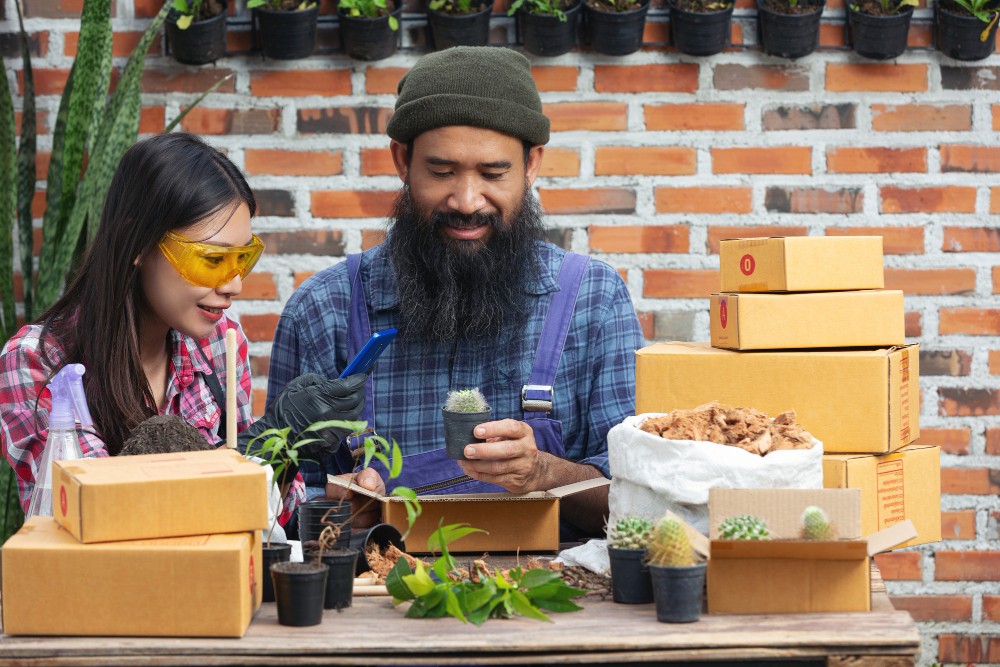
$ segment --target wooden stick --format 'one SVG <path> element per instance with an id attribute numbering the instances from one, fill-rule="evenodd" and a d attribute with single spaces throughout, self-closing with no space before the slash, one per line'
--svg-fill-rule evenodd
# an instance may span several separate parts
<path id="1" fill-rule="evenodd" d="M 353 596 L 390 596 L 385 585 L 371 585 L 369 586 L 355 586 L 353 590 Z"/>
<path id="2" fill-rule="evenodd" d="M 226 407 L 226 446 L 231 449 L 237 449 L 237 412 L 236 389 L 236 367 L 237 345 L 235 329 L 231 328 L 226 333 L 225 343 L 226 351 Z"/>

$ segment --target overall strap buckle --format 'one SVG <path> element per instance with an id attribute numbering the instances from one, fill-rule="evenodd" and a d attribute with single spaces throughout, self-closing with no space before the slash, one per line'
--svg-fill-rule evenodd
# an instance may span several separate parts
<path id="1" fill-rule="evenodd" d="M 550 385 L 543 385 L 527 384 L 522 386 L 521 393 L 521 402 L 522 410 L 526 412 L 542 412 L 551 413 L 553 409 L 553 387 Z"/>

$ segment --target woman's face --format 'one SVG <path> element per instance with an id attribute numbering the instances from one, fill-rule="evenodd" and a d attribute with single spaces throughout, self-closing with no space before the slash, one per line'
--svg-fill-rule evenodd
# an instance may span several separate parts
<path id="1" fill-rule="evenodd" d="M 197 340 L 209 337 L 223 316 L 222 312 L 242 290 L 242 280 L 238 275 L 225 284 L 213 289 L 192 284 L 183 278 L 158 248 L 144 258 L 140 268 L 142 288 L 144 292 L 147 310 L 143 318 L 144 335 L 147 326 L 154 330 L 172 328 Z M 250 244 L 252 238 L 249 209 L 246 203 L 241 203 L 234 213 L 231 206 L 225 207 L 212 217 L 185 228 L 173 230 L 191 241 L 220 246 L 244 246 Z"/>

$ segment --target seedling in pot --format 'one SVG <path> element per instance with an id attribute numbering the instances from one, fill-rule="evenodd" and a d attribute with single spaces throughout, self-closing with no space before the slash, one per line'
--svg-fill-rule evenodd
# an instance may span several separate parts
<path id="1" fill-rule="evenodd" d="M 338 11 L 348 16 L 358 18 L 367 18 L 376 19 L 387 15 L 389 26 L 392 31 L 397 31 L 399 27 L 398 19 L 391 15 L 391 10 L 387 6 L 386 0 L 339 0 L 338 5 Z"/>
<path id="2" fill-rule="evenodd" d="M 560 0 L 516 0 L 509 8 L 507 12 L 507 16 L 513 16 L 523 6 L 526 11 L 533 14 L 550 15 L 557 18 L 562 22 L 567 21 L 567 16 L 563 10 L 571 7 L 573 3 Z"/>
<path id="3" fill-rule="evenodd" d="M 465 460 L 464 449 L 470 442 L 483 442 L 473 434 L 475 427 L 482 423 L 490 420 L 491 410 L 483 395 L 478 388 L 449 391 L 442 413 L 444 421 L 446 450 L 449 457 L 458 460 Z"/>
<path id="4" fill-rule="evenodd" d="M 647 544 L 653 528 L 653 523 L 647 519 L 631 515 L 620 518 L 608 527 L 608 552 L 611 572 L 612 600 L 619 603 L 634 604 L 653 602 L 652 583 L 649 570 L 644 563 Z"/>
<path id="5" fill-rule="evenodd" d="M 834 528 L 823 509 L 816 506 L 810 506 L 804 509 L 802 520 L 801 538 L 808 540 L 831 540 L 836 539 Z"/>
<path id="6" fill-rule="evenodd" d="M 647 547 L 647 559 L 651 573 L 658 620 L 662 622 L 692 622 L 700 619 L 706 565 L 698 562 L 683 525 L 677 520 L 665 518 L 656 526 Z"/>
<path id="7" fill-rule="evenodd" d="M 314 0 L 303 0 L 296 2 L 293 0 L 248 0 L 246 7 L 250 9 L 265 7 L 274 11 L 302 11 L 314 8 L 318 3 Z"/>

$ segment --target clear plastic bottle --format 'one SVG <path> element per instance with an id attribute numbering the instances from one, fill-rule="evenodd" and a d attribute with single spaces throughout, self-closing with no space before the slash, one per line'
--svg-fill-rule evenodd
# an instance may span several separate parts
<path id="1" fill-rule="evenodd" d="M 86 368 L 81 364 L 67 364 L 56 375 L 49 385 L 52 398 L 52 408 L 49 414 L 49 430 L 26 516 L 53 515 L 53 495 L 52 463 L 58 460 L 71 460 L 84 458 L 76 430 L 77 419 L 84 425 L 91 425 L 92 421 L 83 391 L 82 378 Z"/>

